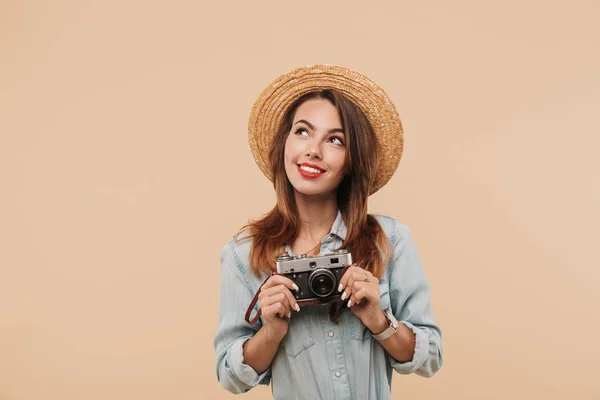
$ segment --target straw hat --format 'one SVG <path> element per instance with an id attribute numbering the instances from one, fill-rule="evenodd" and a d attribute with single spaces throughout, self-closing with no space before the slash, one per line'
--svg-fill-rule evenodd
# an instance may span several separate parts
<path id="1" fill-rule="evenodd" d="M 297 68 L 276 78 L 270 85 L 266 87 L 255 102 L 251 112 L 248 128 L 249 142 L 255 161 L 263 173 L 272 181 L 273 177 L 268 160 L 269 149 L 286 111 L 293 101 L 312 90 L 335 89 L 341 92 L 362 110 L 373 128 L 377 141 L 377 149 L 379 157 L 379 166 L 369 194 L 373 194 L 388 182 L 400 162 L 403 148 L 403 131 L 401 121 L 394 105 L 385 92 L 368 77 L 342 66 L 322 64 Z"/>

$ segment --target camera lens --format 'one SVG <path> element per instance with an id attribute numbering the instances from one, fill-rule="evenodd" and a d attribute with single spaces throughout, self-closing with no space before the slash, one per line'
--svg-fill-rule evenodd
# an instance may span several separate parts
<path id="1" fill-rule="evenodd" d="M 312 292 L 316 295 L 320 297 L 325 297 L 333 293 L 335 284 L 335 278 L 333 274 L 328 270 L 324 269 L 320 269 L 315 271 L 310 275 L 309 280 L 309 287 Z"/>

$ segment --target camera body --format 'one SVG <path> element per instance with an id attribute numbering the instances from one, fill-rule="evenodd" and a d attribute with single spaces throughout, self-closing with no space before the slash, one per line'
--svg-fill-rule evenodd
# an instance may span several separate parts
<path id="1" fill-rule="evenodd" d="M 321 256 L 308 257 L 307 255 L 291 256 L 287 253 L 281 254 L 276 262 L 277 272 L 292 280 L 298 286 L 299 290 L 295 292 L 291 291 L 300 304 L 305 303 L 319 303 L 324 304 L 339 296 L 337 289 L 345 267 L 352 264 L 352 258 L 350 253 L 346 250 L 339 250 L 339 251 Z"/>

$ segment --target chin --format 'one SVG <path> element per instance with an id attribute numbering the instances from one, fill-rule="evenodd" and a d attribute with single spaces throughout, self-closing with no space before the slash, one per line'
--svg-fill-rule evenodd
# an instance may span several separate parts
<path id="1" fill-rule="evenodd" d="M 297 171 L 285 171 L 288 175 L 288 180 L 296 193 L 306 196 L 324 196 L 329 195 L 336 192 L 337 188 L 331 185 L 331 182 L 319 182 L 321 183 L 306 181 L 301 177 L 297 177 L 293 174 Z M 292 173 L 293 179 L 290 179 L 290 172 Z"/>
<path id="2" fill-rule="evenodd" d="M 308 187 L 303 187 L 303 185 L 294 185 L 292 182 L 292 188 L 293 186 L 294 190 L 300 194 L 307 196 L 324 196 L 332 193 L 336 191 L 335 190 L 334 188 L 326 188 Z"/>

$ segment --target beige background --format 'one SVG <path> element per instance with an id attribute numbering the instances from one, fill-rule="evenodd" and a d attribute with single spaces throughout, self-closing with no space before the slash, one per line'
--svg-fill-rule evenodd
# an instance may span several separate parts
<path id="1" fill-rule="evenodd" d="M 217 384 L 212 340 L 218 323 L 219 251 L 244 222 L 265 212 L 275 204 L 272 188 L 252 161 L 247 140 L 247 119 L 254 99 L 272 79 L 294 67 L 314 63 L 342 64 L 365 74 L 383 86 L 398 107 L 405 129 L 405 151 L 398 171 L 386 187 L 370 198 L 370 211 L 391 215 L 410 227 L 433 291 L 432 304 L 443 332 L 444 366 L 434 378 L 394 375 L 394 399 L 600 399 L 598 330 L 600 326 L 599 223 L 600 2 L 596 1 L 447 1 L 374 3 L 360 2 L 228 2 L 206 5 L 195 2 L 97 1 L 3 1 L 0 9 L 0 400 L 42 399 L 225 399 L 233 397 Z M 260 387 L 241 397 L 251 399 L 270 398 L 270 387 Z"/>

